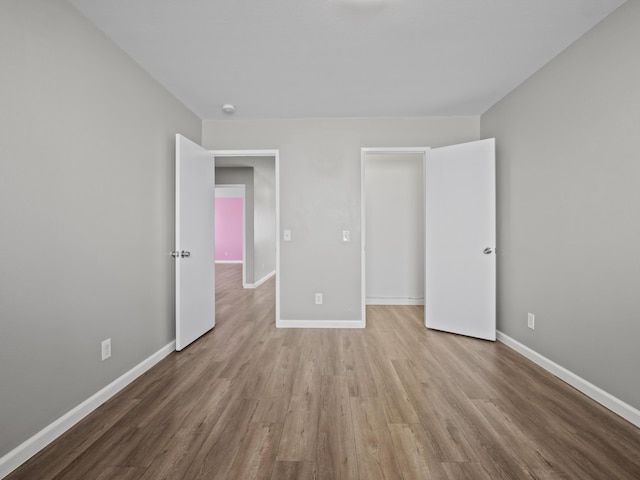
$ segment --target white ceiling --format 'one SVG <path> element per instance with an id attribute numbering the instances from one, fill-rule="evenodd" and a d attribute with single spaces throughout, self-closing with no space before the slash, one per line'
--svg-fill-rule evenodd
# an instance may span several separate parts
<path id="1" fill-rule="evenodd" d="M 164 86 L 203 119 L 229 118 L 219 109 L 223 103 L 234 103 L 238 109 L 232 118 L 367 117 L 451 115 L 480 115 L 620 5 L 624 0 L 69 0 Z"/>

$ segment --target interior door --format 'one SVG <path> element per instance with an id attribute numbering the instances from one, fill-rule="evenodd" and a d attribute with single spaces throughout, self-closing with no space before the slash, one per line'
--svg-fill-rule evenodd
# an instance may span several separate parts
<path id="1" fill-rule="evenodd" d="M 175 235 L 176 249 L 173 254 L 176 262 L 176 350 L 181 350 L 215 326 L 215 321 L 215 177 L 214 160 L 212 154 L 199 145 L 180 135 L 176 135 L 176 228 Z"/>
<path id="2" fill-rule="evenodd" d="M 425 325 L 430 328 L 490 340 L 496 340 L 496 320 L 495 191 L 495 139 L 489 139 L 434 149 L 426 153 L 426 197 L 425 314 Z"/>

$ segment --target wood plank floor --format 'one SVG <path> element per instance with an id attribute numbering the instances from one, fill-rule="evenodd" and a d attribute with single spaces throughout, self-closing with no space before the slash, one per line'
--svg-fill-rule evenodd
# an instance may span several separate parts
<path id="1" fill-rule="evenodd" d="M 422 324 L 422 307 L 372 307 L 367 309 L 368 321 L 365 330 L 291 330 L 274 328 L 274 279 L 253 290 L 242 290 L 240 265 L 218 265 L 217 327 L 183 352 L 171 355 L 9 476 L 8 479 L 50 480 L 273 479 L 364 479 L 493 479 L 640 479 L 640 431 L 503 345 L 426 330 Z"/>

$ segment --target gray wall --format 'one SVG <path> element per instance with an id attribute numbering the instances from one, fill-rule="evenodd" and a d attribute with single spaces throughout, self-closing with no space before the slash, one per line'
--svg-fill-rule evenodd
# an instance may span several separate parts
<path id="1" fill-rule="evenodd" d="M 254 175 L 252 167 L 215 167 L 215 181 L 216 185 L 245 185 L 245 198 L 244 202 L 245 214 L 245 223 L 244 228 L 245 242 L 245 258 L 243 259 L 245 271 L 245 282 L 249 284 L 254 284 Z"/>
<path id="2" fill-rule="evenodd" d="M 482 137 L 497 137 L 498 208 L 498 329 L 636 408 L 640 408 L 640 391 L 638 379 L 640 326 L 640 159 L 638 147 L 640 136 L 640 2 L 628 2 L 481 117 Z M 536 314 L 536 330 L 527 330 L 527 311 Z"/>
<path id="3" fill-rule="evenodd" d="M 444 118 L 261 120 L 203 121 L 203 147 L 210 149 L 280 149 L 280 213 L 281 229 L 292 229 L 292 242 L 281 242 L 280 262 L 281 318 L 285 320 L 361 320 L 360 215 L 360 147 L 427 146 L 435 147 L 479 139 L 479 117 L 450 117 Z M 340 237 L 343 229 L 351 230 L 351 243 L 343 244 Z M 324 292 L 324 305 L 314 305 L 314 292 Z"/>
<path id="4" fill-rule="evenodd" d="M 273 157 L 257 159 L 254 169 L 254 283 L 258 282 L 276 270 L 276 197 L 275 174 L 275 161 Z"/>
<path id="5" fill-rule="evenodd" d="M 425 256 L 424 163 L 422 154 L 401 153 L 403 154 L 369 154 L 365 156 L 366 250 L 366 291 L 367 303 L 400 304 L 410 302 L 423 304 L 425 289 Z"/>
<path id="6" fill-rule="evenodd" d="M 174 134 L 180 132 L 199 142 L 202 122 L 162 88 L 68 4 L 57 0 L 3 1 L 0 19 L 0 142 L 2 146 L 0 174 L 0 457 L 51 423 L 174 339 L 174 265 L 169 253 L 173 249 L 174 207 Z M 112 337 L 112 359 L 100 361 L 100 341 Z"/>

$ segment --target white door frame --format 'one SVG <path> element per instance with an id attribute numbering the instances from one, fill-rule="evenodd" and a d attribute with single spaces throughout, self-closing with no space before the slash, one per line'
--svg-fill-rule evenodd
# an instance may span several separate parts
<path id="1" fill-rule="evenodd" d="M 365 186 L 365 161 L 367 155 L 411 154 L 422 154 L 423 170 L 426 164 L 426 156 L 431 147 L 379 147 L 377 148 L 361 148 L 361 313 L 363 326 L 366 326 L 366 226 L 365 221 L 366 217 Z M 423 174 L 423 184 L 426 177 Z"/>
<path id="2" fill-rule="evenodd" d="M 263 150 L 208 150 L 213 154 L 214 168 L 215 166 L 215 157 L 273 157 L 275 164 L 275 199 L 276 203 L 275 207 L 276 227 L 276 297 L 276 303 L 275 322 L 278 323 L 280 318 L 280 237 L 279 233 L 280 229 L 280 188 L 279 165 L 279 150 L 267 149 Z M 244 282 L 245 269 L 244 265 L 246 256 L 243 246 L 243 286 Z"/>
<path id="3" fill-rule="evenodd" d="M 216 198 L 242 198 L 243 201 L 242 216 L 242 283 L 245 288 L 246 282 L 246 217 L 246 186 L 243 184 L 215 184 Z M 237 194 L 231 197 L 222 196 L 218 197 L 218 191 L 227 190 L 239 192 L 240 195 Z M 217 260 L 216 263 L 226 263 L 223 261 L 219 262 Z"/>

